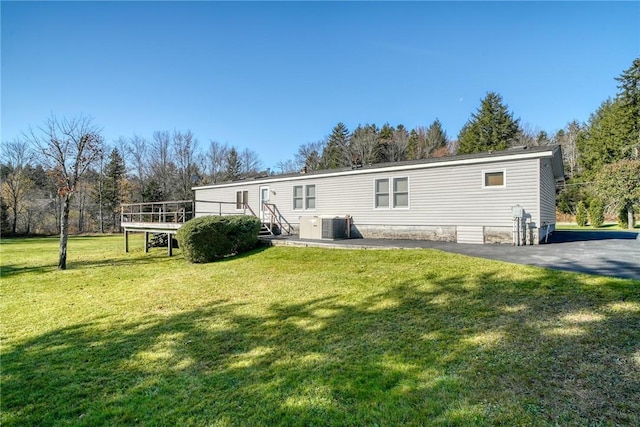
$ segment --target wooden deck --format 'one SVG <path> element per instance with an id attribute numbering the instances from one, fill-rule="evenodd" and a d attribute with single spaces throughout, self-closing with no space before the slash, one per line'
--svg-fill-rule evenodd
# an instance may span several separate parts
<path id="1" fill-rule="evenodd" d="M 163 233 L 168 235 L 168 255 L 172 256 L 173 250 L 171 237 L 177 234 L 178 229 L 186 222 L 195 216 L 195 202 L 199 203 L 198 215 L 212 215 L 219 216 L 239 214 L 238 202 L 202 201 L 173 201 L 127 204 L 121 205 L 121 224 L 124 234 L 124 246 L 125 252 L 129 252 L 129 232 L 144 232 L 144 250 L 148 253 L 149 243 L 149 234 Z M 267 234 L 273 236 L 276 229 L 278 233 L 292 234 L 293 227 L 282 215 L 275 204 L 264 203 L 260 213 L 262 225 L 261 235 Z M 246 203 L 242 203 L 240 214 L 258 216 L 252 208 Z"/>
<path id="2" fill-rule="evenodd" d="M 127 204 L 121 205 L 121 222 L 124 232 L 124 246 L 125 252 L 129 252 L 129 232 L 144 232 L 144 250 L 148 253 L 149 243 L 149 233 L 164 233 L 168 235 L 168 255 L 172 257 L 173 251 L 172 238 L 180 227 L 194 216 L 193 201 L 169 201 L 162 202 Z"/>

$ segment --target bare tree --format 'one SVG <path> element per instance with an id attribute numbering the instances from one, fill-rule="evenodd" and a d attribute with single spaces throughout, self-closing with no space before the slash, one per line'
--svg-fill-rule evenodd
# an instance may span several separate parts
<path id="1" fill-rule="evenodd" d="M 353 132 L 350 141 L 351 147 L 351 151 L 354 157 L 354 162 L 363 165 L 372 164 L 376 162 L 378 157 L 378 150 L 380 146 L 379 136 L 376 125 L 367 125 L 363 126 L 358 126 Z"/>
<path id="2" fill-rule="evenodd" d="M 7 167 L 7 171 L 6 175 L 2 177 L 2 196 L 7 202 L 12 213 L 11 228 L 11 233 L 16 234 L 17 228 L 18 218 L 23 206 L 22 205 L 33 183 L 26 172 L 26 168 L 32 157 L 28 142 L 24 140 L 16 139 L 3 145 L 2 154 L 3 164 Z"/>
<path id="3" fill-rule="evenodd" d="M 295 156 L 295 160 L 299 168 L 306 167 L 308 171 L 318 170 L 320 167 L 322 159 L 322 154 L 326 144 L 324 141 L 319 141 L 315 142 L 311 142 L 300 146 Z"/>
<path id="4" fill-rule="evenodd" d="M 229 152 L 229 148 L 227 144 L 222 144 L 218 141 L 210 140 L 209 149 L 206 158 L 207 172 L 211 180 L 214 184 L 224 176 L 224 172 L 227 168 L 226 161 Z"/>
<path id="5" fill-rule="evenodd" d="M 295 160 L 291 159 L 288 159 L 284 161 L 279 161 L 276 165 L 279 174 L 283 174 L 292 173 L 298 172 L 300 170 L 300 166 L 299 165 Z"/>
<path id="6" fill-rule="evenodd" d="M 398 125 L 397 129 L 393 130 L 392 136 L 390 141 L 385 145 L 386 155 L 387 161 L 394 162 L 406 160 L 409 138 L 409 134 L 407 130 L 402 125 Z"/>
<path id="7" fill-rule="evenodd" d="M 578 140 L 584 132 L 584 126 L 574 119 L 573 121 L 567 124 L 565 128 L 557 132 L 554 138 L 554 142 L 560 144 L 562 148 L 563 159 L 566 167 L 567 173 L 572 178 L 576 173 L 580 172 L 578 158 L 579 154 L 578 145 Z"/>
<path id="8" fill-rule="evenodd" d="M 152 177 L 157 181 L 160 187 L 162 199 L 171 199 L 171 190 L 173 166 L 171 160 L 171 137 L 169 131 L 155 131 L 153 134 L 153 142 L 151 148 L 152 160 L 150 163 Z"/>
<path id="9" fill-rule="evenodd" d="M 149 146 L 148 141 L 144 138 L 134 134 L 134 136 L 128 140 L 128 152 L 129 152 L 132 164 L 132 168 L 138 182 L 138 200 L 143 202 L 143 193 L 144 193 L 149 161 L 148 162 Z"/>
<path id="10" fill-rule="evenodd" d="M 241 169 L 241 175 L 249 177 L 250 176 L 254 176 L 259 173 L 262 168 L 262 163 L 258 155 L 255 151 L 246 148 L 240 153 Z"/>
<path id="11" fill-rule="evenodd" d="M 71 198 L 89 167 L 99 156 L 102 150 L 103 141 L 100 134 L 101 130 L 89 117 L 81 116 L 70 119 L 65 118 L 61 119 L 52 116 L 38 130 L 30 129 L 27 137 L 32 142 L 55 177 L 58 195 L 62 202 L 60 222 L 60 243 L 58 269 L 66 270 L 67 252 L 67 245 L 69 230 L 69 214 Z"/>
<path id="12" fill-rule="evenodd" d="M 182 200 L 191 198 L 191 189 L 193 182 L 193 178 L 197 177 L 198 173 L 196 161 L 197 157 L 198 140 L 195 139 L 191 131 L 188 129 L 186 133 L 174 132 L 173 139 L 173 146 L 175 162 L 180 183 L 179 193 L 177 197 Z"/>

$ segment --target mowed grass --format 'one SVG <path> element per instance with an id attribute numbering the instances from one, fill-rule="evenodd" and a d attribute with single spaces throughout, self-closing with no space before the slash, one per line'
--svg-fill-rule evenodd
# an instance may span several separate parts
<path id="1" fill-rule="evenodd" d="M 69 246 L 69 270 L 56 272 L 57 239 L 5 239 L 0 246 L 2 274 L 1 425 L 193 425 L 232 426 L 288 425 L 640 425 L 640 282 L 582 275 L 477 259 L 433 250 L 332 250 L 312 248 L 264 248 L 213 264 L 191 265 L 179 255 L 169 259 L 162 248 L 144 254 L 140 237 L 134 237 L 129 255 L 122 252 L 122 236 L 71 238 Z"/>

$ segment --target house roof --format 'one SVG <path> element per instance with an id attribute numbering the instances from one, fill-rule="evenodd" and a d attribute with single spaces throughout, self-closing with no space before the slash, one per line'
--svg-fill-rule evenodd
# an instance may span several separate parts
<path id="1" fill-rule="evenodd" d="M 244 185 L 257 182 L 274 182 L 314 178 L 328 176 L 335 176 L 355 174 L 370 173 L 384 170 L 396 171 L 469 164 L 487 163 L 499 160 L 513 160 L 531 158 L 552 158 L 552 166 L 556 180 L 562 179 L 564 175 L 561 150 L 560 145 L 554 145 L 530 147 L 526 146 L 520 146 L 501 151 L 492 151 L 473 154 L 469 154 L 395 162 L 388 162 L 361 166 L 293 173 L 265 176 L 193 187 L 193 190 L 231 186 Z"/>

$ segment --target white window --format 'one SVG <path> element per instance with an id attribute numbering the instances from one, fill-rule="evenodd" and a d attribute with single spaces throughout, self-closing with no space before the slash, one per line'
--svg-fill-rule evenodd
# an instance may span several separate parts
<path id="1" fill-rule="evenodd" d="M 316 190 L 315 185 L 308 185 L 306 186 L 305 187 L 305 209 L 314 210 L 316 206 L 315 201 L 316 203 Z"/>
<path id="2" fill-rule="evenodd" d="M 376 179 L 375 182 L 375 193 L 374 204 L 375 208 L 389 208 L 389 179 Z"/>
<path id="3" fill-rule="evenodd" d="M 296 210 L 302 210 L 303 208 L 303 186 L 294 186 L 293 189 L 293 209 Z"/>
<path id="4" fill-rule="evenodd" d="M 239 210 L 244 209 L 244 207 L 248 202 L 248 191 L 244 190 L 242 191 L 237 191 L 236 194 L 236 209 Z"/>
<path id="5" fill-rule="evenodd" d="M 383 209 L 394 208 L 409 208 L 409 181 L 407 177 L 399 177 L 397 178 L 390 178 L 376 179 L 374 183 L 374 207 Z"/>
<path id="6" fill-rule="evenodd" d="M 495 170 L 491 171 L 483 171 L 483 182 L 482 184 L 483 188 L 504 188 L 506 185 L 505 170 Z"/>
<path id="7" fill-rule="evenodd" d="M 408 178 L 404 177 L 405 178 L 393 178 L 393 208 L 409 208 L 409 195 Z"/>
<path id="8" fill-rule="evenodd" d="M 293 187 L 293 210 L 315 210 L 316 206 L 316 185 L 308 185 L 304 186 L 300 185 Z"/>

